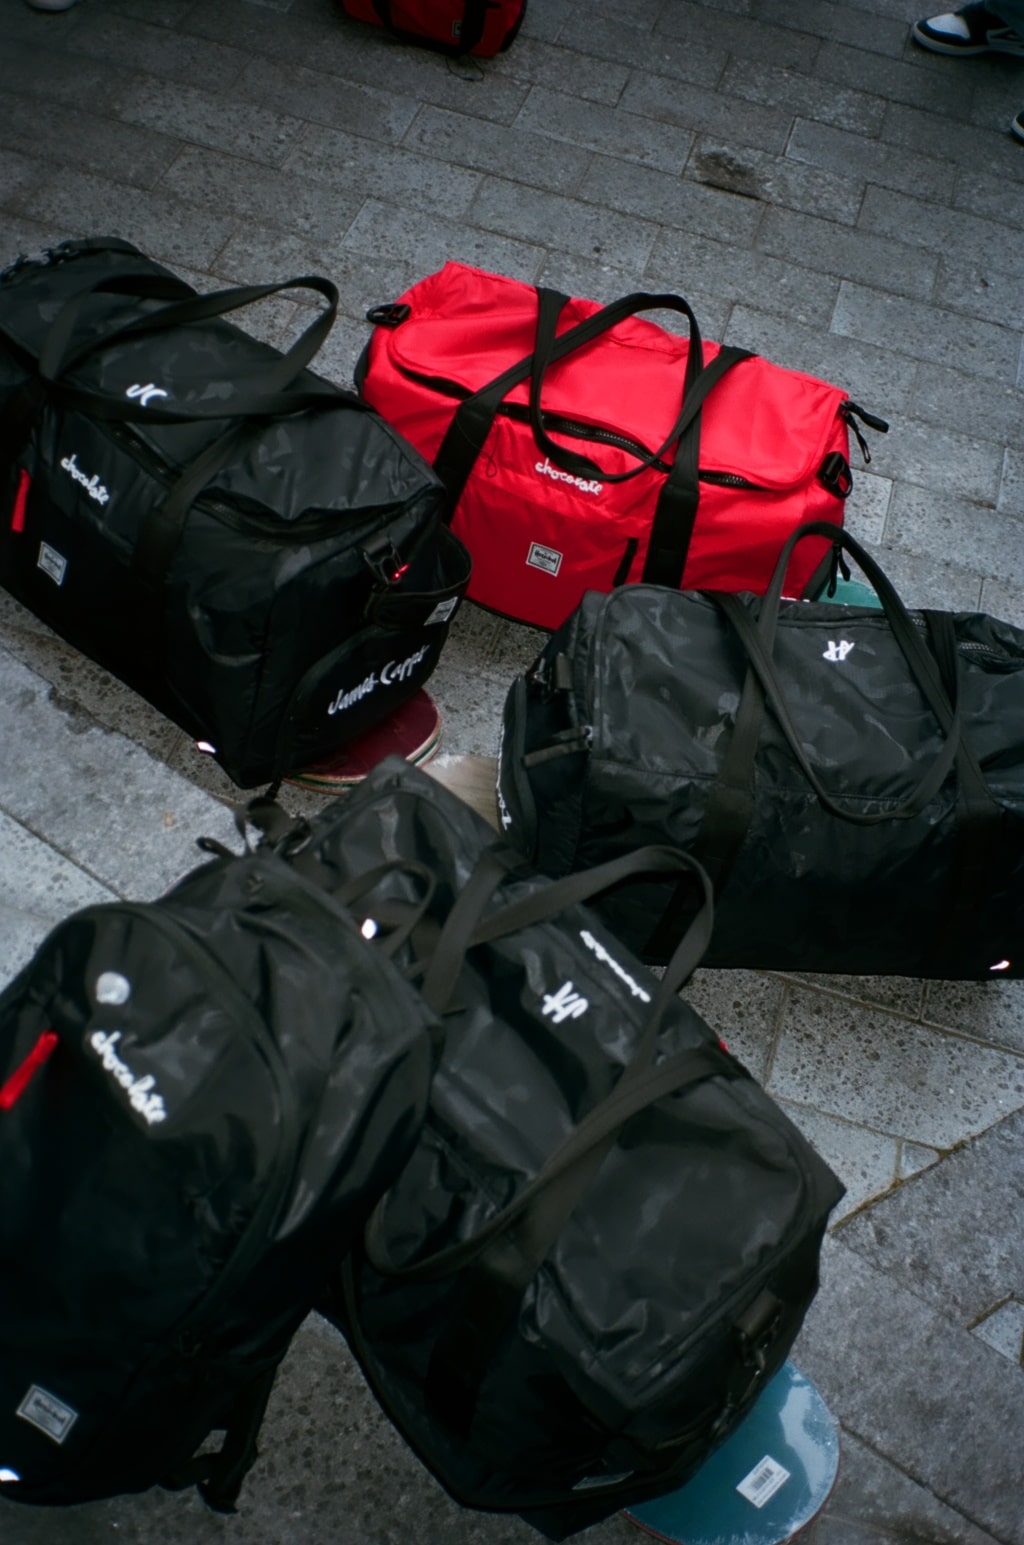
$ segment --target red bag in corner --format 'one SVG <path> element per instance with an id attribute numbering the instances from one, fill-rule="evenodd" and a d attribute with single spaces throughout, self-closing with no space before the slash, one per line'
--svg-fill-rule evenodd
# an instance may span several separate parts
<path id="1" fill-rule="evenodd" d="M 451 261 L 392 302 L 367 313 L 376 325 L 356 371 L 361 394 L 431 462 L 448 489 L 450 526 L 470 550 L 473 565 L 468 597 L 507 617 L 547 629 L 559 627 L 589 589 L 605 592 L 627 581 L 763 594 L 785 540 L 801 524 L 825 520 L 840 526 L 850 488 L 849 431 L 854 415 L 881 432 L 888 426 L 857 407 L 840 388 L 735 348 L 702 341 L 691 307 L 677 295 L 633 294 L 604 307 Z M 816 592 L 829 543 L 801 542 L 787 572 L 786 593 L 795 597 Z M 689 338 L 670 333 L 634 313 L 649 309 L 675 309 L 689 322 Z"/>
<path id="2" fill-rule="evenodd" d="M 426 47 L 456 57 L 467 54 L 489 58 L 509 48 L 517 34 L 526 12 L 526 0 L 341 0 L 342 10 L 355 19 L 383 27 L 400 41 Z"/>

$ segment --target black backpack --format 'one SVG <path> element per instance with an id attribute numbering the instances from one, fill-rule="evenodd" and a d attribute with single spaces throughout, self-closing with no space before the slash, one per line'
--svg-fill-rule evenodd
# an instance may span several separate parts
<path id="1" fill-rule="evenodd" d="M 77 912 L 54 930 L 0 1000 L 0 1497 L 49 1505 L 196 1482 L 210 1506 L 230 1512 L 255 1453 L 255 1440 L 277 1366 L 322 1285 L 326 1266 L 403 1164 L 422 1120 L 435 1053 L 435 1019 L 390 961 L 380 938 L 371 946 L 346 902 L 362 882 L 330 896 L 301 879 L 284 854 L 267 847 L 235 858 L 223 849 L 154 904 L 108 903 Z M 194 1457 L 209 1434 L 225 1431 L 220 1451 Z"/>

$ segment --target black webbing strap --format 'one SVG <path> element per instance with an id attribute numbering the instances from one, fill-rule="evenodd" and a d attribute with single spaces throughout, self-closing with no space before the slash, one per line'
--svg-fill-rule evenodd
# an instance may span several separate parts
<path id="1" fill-rule="evenodd" d="M 205 1502 L 213 1511 L 232 1514 L 244 1480 L 259 1454 L 257 1442 L 277 1372 L 277 1364 L 259 1375 L 234 1398 L 224 1415 L 218 1416 L 215 1430 L 222 1428 L 225 1435 L 220 1450 L 196 1455 L 179 1466 L 159 1483 L 169 1490 L 181 1490 L 191 1485 L 196 1485 Z"/>

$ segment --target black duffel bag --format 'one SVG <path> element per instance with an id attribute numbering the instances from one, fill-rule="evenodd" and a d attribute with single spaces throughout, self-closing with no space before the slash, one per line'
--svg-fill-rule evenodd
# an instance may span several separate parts
<path id="1" fill-rule="evenodd" d="M 981 614 L 907 611 L 881 569 L 848 534 L 823 525 L 799 531 L 783 548 L 772 585 L 763 599 L 714 592 L 680 593 L 657 587 L 626 587 L 605 597 L 592 592 L 508 694 L 500 758 L 499 805 L 504 831 L 543 871 L 555 875 L 587 867 L 648 842 L 671 843 L 699 858 L 715 882 L 715 926 L 705 965 L 978 980 L 1024 972 L 1024 631 Z M 793 543 L 816 531 L 853 556 L 881 600 L 881 609 L 779 599 Z M 693 886 L 680 886 L 667 906 L 663 890 L 608 895 L 599 904 L 605 921 L 648 962 L 665 961 L 696 905 Z"/>
<path id="2" fill-rule="evenodd" d="M 649 872 L 669 882 L 693 867 L 683 855 L 658 846 L 556 883 L 535 875 L 474 811 L 425 774 L 391 757 L 352 792 L 281 843 L 309 879 L 332 890 L 380 864 L 390 864 L 386 886 L 365 901 L 373 917 L 395 925 L 404 907 L 424 914 L 395 955 L 446 1027 L 425 1121 L 411 1157 L 318 1307 L 341 1327 L 382 1406 L 434 1476 L 466 1507 L 519 1513 L 550 1538 L 560 1539 L 627 1504 L 674 1489 L 732 1430 L 785 1357 L 816 1289 L 821 1236 L 843 1188 L 812 1147 L 675 991 L 695 966 L 707 934 L 710 900 L 659 983 L 581 903 L 603 887 Z M 404 859 L 429 869 L 435 884 L 425 903 Z"/>
<path id="3" fill-rule="evenodd" d="M 66 242 L 38 262 L 19 259 L 0 279 L 0 583 L 64 638 L 133 687 L 208 749 L 236 783 L 249 787 L 318 761 L 381 720 L 417 691 L 434 669 L 471 568 L 467 552 L 438 520 L 443 490 L 419 454 L 359 399 L 306 370 L 334 323 L 338 291 L 317 276 L 202 295 L 124 240 L 97 238 Z M 285 354 L 248 336 L 223 316 L 268 295 L 309 289 L 328 301 Z"/>

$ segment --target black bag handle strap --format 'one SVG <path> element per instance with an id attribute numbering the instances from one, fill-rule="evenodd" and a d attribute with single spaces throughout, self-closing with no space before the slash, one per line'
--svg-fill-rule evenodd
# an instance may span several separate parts
<path id="1" fill-rule="evenodd" d="M 316 275 L 300 276 L 276 283 L 235 287 L 200 295 L 182 282 L 162 276 L 108 276 L 77 292 L 61 309 L 51 326 L 39 354 L 38 373 L 49 381 L 55 381 L 90 354 L 122 340 L 220 317 L 276 294 L 295 289 L 309 289 L 328 301 L 283 357 L 294 367 L 284 379 L 289 381 L 307 365 L 326 338 L 336 318 L 339 299 L 337 288 L 329 279 Z M 169 299 L 170 304 L 116 326 L 71 350 L 71 341 L 83 308 L 91 296 L 102 293 L 127 293 L 142 298 Z"/>
<path id="2" fill-rule="evenodd" d="M 531 377 L 534 366 L 534 350 L 485 386 L 462 400 L 455 412 L 432 465 L 449 491 L 449 512 L 453 513 L 472 469 L 484 445 L 504 396 L 515 386 Z M 623 319 L 645 309 L 676 309 L 691 319 L 691 343 L 684 386 L 693 384 L 703 366 L 703 347 L 692 309 L 677 295 L 635 292 L 607 305 L 552 340 L 544 370 L 591 341 Z M 538 318 L 542 304 L 554 307 L 561 298 L 558 292 L 550 292 L 557 298 L 543 303 L 544 288 L 538 289 Z M 680 430 L 676 426 L 661 449 L 665 451 Z"/>
<path id="3" fill-rule="evenodd" d="M 918 814 L 941 787 L 956 763 L 961 743 L 961 719 L 958 698 L 950 699 L 934 661 L 896 591 L 880 567 L 846 530 L 825 522 L 813 522 L 797 529 L 782 547 L 773 577 L 762 601 L 757 623 L 739 597 L 722 592 L 707 592 L 732 625 L 794 757 L 823 807 L 833 814 L 855 824 L 867 826 L 894 819 L 908 819 Z M 853 811 L 832 798 L 809 763 L 786 703 L 784 686 L 777 673 L 772 654 L 782 588 L 789 558 L 798 541 L 808 536 L 827 536 L 836 551 L 849 551 L 877 593 L 894 638 L 914 678 L 944 734 L 943 749 L 898 806 L 886 812 Z"/>

